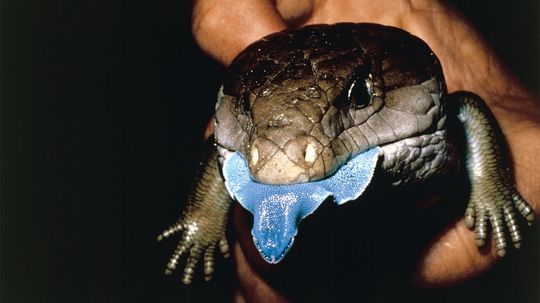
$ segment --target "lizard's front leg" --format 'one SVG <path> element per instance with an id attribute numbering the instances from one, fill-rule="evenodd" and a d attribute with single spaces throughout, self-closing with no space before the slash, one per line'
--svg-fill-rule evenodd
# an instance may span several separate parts
<path id="1" fill-rule="evenodd" d="M 204 266 L 205 280 L 211 280 L 214 268 L 214 254 L 216 246 L 219 246 L 220 250 L 224 257 L 228 257 L 229 249 L 225 234 L 229 211 L 232 201 L 220 175 L 216 149 L 212 146 L 212 151 L 206 163 L 202 163 L 194 184 L 188 196 L 187 206 L 176 223 L 164 231 L 158 237 L 158 241 L 168 237 L 177 232 L 182 232 L 182 238 L 167 265 L 165 273 L 170 274 L 176 268 L 179 259 L 184 253 L 188 255 L 187 262 L 184 270 L 182 282 L 187 284 L 191 282 L 195 268 L 200 258 L 204 254 Z"/>
<path id="2" fill-rule="evenodd" d="M 457 99 L 458 107 L 457 116 L 463 127 L 466 139 L 466 151 L 465 160 L 471 184 L 471 193 L 465 216 L 465 222 L 468 227 L 475 230 L 477 246 L 484 246 L 487 236 L 487 225 L 489 220 L 498 255 L 503 257 L 506 253 L 505 224 L 515 247 L 520 248 L 521 238 L 515 215 L 515 208 L 530 222 L 535 218 L 531 208 L 519 194 L 514 186 L 512 173 L 507 163 L 504 138 L 493 116 L 481 98 L 471 93 L 461 92 L 449 96 Z"/>

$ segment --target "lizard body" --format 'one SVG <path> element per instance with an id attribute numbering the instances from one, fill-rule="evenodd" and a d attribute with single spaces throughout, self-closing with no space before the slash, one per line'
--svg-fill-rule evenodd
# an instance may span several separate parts
<path id="1" fill-rule="evenodd" d="M 465 213 L 466 224 L 475 231 L 478 246 L 484 245 L 490 224 L 499 256 L 506 253 L 505 230 L 506 226 L 515 246 L 519 247 L 521 240 L 514 212 L 516 208 L 528 221 L 533 219 L 532 210 L 514 188 L 504 149 L 504 140 L 492 115 L 479 96 L 466 92 L 447 94 L 441 66 L 436 56 L 422 40 L 400 29 L 374 24 L 341 23 L 333 25 L 316 25 L 275 33 L 252 44 L 237 56 L 229 68 L 218 97 L 215 120 L 215 149 L 204 168 L 188 200 L 188 206 L 178 221 L 159 237 L 167 237 L 178 231 L 183 231 L 183 237 L 168 265 L 168 271 L 174 270 L 181 254 L 189 254 L 183 282 L 190 283 L 198 259 L 203 255 L 206 279 L 212 275 L 214 249 L 219 245 L 223 253 L 228 253 L 224 235 L 230 206 L 235 199 L 254 214 L 254 226 L 252 232 L 256 246 L 267 262 L 276 263 L 284 257 L 293 242 L 300 220 L 313 212 L 330 195 L 339 204 L 356 199 L 369 184 L 375 168 L 382 170 L 396 187 L 454 173 L 464 161 L 471 184 L 470 200 Z M 449 136 L 450 120 L 464 129 L 465 158 L 460 160 L 456 145 Z M 355 177 L 360 170 L 362 178 Z"/>

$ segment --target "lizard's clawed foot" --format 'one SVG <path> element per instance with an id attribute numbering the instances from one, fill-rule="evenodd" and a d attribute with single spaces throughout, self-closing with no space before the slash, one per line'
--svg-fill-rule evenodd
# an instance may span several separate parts
<path id="1" fill-rule="evenodd" d="M 178 264 L 179 260 L 183 255 L 187 255 L 187 260 L 182 279 L 183 284 L 190 284 L 193 278 L 196 266 L 203 255 L 204 279 L 209 282 L 213 276 L 214 268 L 214 261 L 215 249 L 218 244 L 223 257 L 229 257 L 229 247 L 224 232 L 218 233 L 215 231 L 211 233 L 201 231 L 201 226 L 196 221 L 190 220 L 179 220 L 179 221 L 161 233 L 157 239 L 160 241 L 178 232 L 182 232 L 182 238 L 177 246 L 166 267 L 165 273 L 170 274 L 175 270 Z"/>
<path id="2" fill-rule="evenodd" d="M 532 209 L 519 194 L 513 186 L 501 184 L 484 184 L 482 194 L 473 191 L 470 201 L 465 213 L 465 222 L 468 228 L 474 229 L 477 247 L 484 247 L 488 233 L 488 224 L 491 224 L 492 234 L 498 255 L 503 257 L 506 253 L 505 225 L 515 248 L 520 248 L 521 244 L 521 237 L 519 227 L 515 213 L 515 208 L 530 224 L 534 219 L 534 215 Z"/>

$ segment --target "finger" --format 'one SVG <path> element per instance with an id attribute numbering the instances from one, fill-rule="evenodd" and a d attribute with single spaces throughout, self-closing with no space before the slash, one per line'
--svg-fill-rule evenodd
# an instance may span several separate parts
<path id="1" fill-rule="evenodd" d="M 495 263 L 498 258 L 495 253 L 489 252 L 485 249 L 479 250 L 475 242 L 471 238 L 471 234 L 462 219 L 460 219 L 454 223 L 450 225 L 440 234 L 434 239 L 419 259 L 419 264 L 415 271 L 413 280 L 415 284 L 424 287 L 444 287 L 468 280 L 484 272 Z"/>
<path id="2" fill-rule="evenodd" d="M 225 234 L 220 240 L 219 245 L 220 251 L 224 258 L 228 258 L 229 256 L 229 251 L 230 251 L 227 239 L 226 240 Z"/>
<path id="3" fill-rule="evenodd" d="M 213 134 L 215 126 L 214 116 L 213 116 L 208 123 L 204 133 L 204 139 L 206 140 Z"/>
<path id="4" fill-rule="evenodd" d="M 201 251 L 201 247 L 199 246 L 193 246 L 190 250 L 188 259 L 185 267 L 183 276 L 182 281 L 186 285 L 191 283 L 195 270 L 195 268 L 198 262 L 200 255 Z"/>
<path id="5" fill-rule="evenodd" d="M 277 10 L 270 1 L 243 1 L 241 6 L 237 0 L 199 0 L 194 3 L 192 23 L 192 28 L 195 39 L 201 48 L 207 53 L 223 64 L 228 65 L 238 53 L 251 43 L 271 33 L 285 29 L 287 26 Z"/>
<path id="6" fill-rule="evenodd" d="M 475 233 L 476 243 L 478 247 L 484 247 L 487 236 L 487 218 L 484 203 L 477 203 L 475 204 L 476 208 L 475 213 L 476 211 Z"/>
<path id="7" fill-rule="evenodd" d="M 497 253 L 502 258 L 506 253 L 506 243 L 504 235 L 504 228 L 503 215 L 501 212 L 502 207 L 498 205 L 503 203 L 498 201 L 495 206 L 489 209 L 489 217 L 491 225 L 493 238 L 495 242 Z"/>
<path id="8" fill-rule="evenodd" d="M 534 213 L 532 209 L 519 194 L 516 190 L 512 196 L 514 203 L 516 207 L 525 218 L 531 223 L 534 219 Z"/>
<path id="9" fill-rule="evenodd" d="M 182 240 L 178 245 L 175 250 L 168 263 L 166 267 L 165 274 L 170 274 L 175 270 L 178 263 L 179 258 L 189 249 L 190 244 Z"/>
<path id="10" fill-rule="evenodd" d="M 511 201 L 506 200 L 503 207 L 503 211 L 505 220 L 506 223 L 515 248 L 520 248 L 521 246 L 521 236 L 519 231 L 518 224 L 515 218 L 515 214 L 513 210 L 513 205 L 512 207 Z"/>
<path id="11" fill-rule="evenodd" d="M 158 241 L 160 241 L 164 239 L 164 238 L 168 238 L 171 235 L 177 232 L 182 230 L 182 224 L 179 222 L 176 223 L 161 233 L 157 238 Z"/>
<path id="12" fill-rule="evenodd" d="M 205 278 L 204 276 L 205 281 L 211 281 L 214 270 L 214 254 L 215 246 L 210 246 L 206 251 L 204 257 L 204 270 Z"/>

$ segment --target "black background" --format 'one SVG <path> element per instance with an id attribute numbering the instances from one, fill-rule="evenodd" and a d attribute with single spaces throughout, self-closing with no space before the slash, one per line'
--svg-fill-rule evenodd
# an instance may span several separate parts
<path id="1" fill-rule="evenodd" d="M 220 302 L 225 290 L 218 285 L 231 279 L 218 274 L 215 282 L 186 288 L 180 284 L 178 276 L 165 277 L 162 270 L 175 243 L 157 243 L 154 238 L 165 227 L 176 219 L 202 144 L 203 129 L 212 112 L 222 70 L 197 49 L 190 32 L 190 3 L 181 0 L 135 1 L 24 1 L 2 1 L 1 32 L 1 191 L 1 302 Z M 539 42 L 538 1 L 504 2 L 456 1 L 457 6 L 477 25 L 511 68 L 532 89 L 538 93 Z M 526 245 L 519 255 L 512 254 L 491 272 L 473 281 L 456 287 L 433 290 L 413 290 L 406 300 L 413 302 L 508 302 L 539 302 L 540 269 L 538 231 L 536 227 L 525 232 Z"/>

